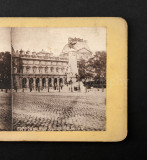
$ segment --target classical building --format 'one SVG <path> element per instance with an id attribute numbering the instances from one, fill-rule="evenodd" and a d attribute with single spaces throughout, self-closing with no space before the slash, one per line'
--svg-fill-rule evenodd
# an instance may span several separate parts
<path id="1" fill-rule="evenodd" d="M 75 52 L 77 57 L 78 62 L 81 58 L 88 59 L 91 55 L 92 57 L 92 53 L 89 49 L 84 40 L 75 38 L 74 39 L 70 38 L 69 37 L 68 43 L 63 49 L 62 53 L 57 57 L 54 56 L 53 53 L 50 53 L 43 50 L 39 52 L 32 51 L 34 52 L 19 50 L 21 51 L 14 51 L 14 49 L 12 49 L 12 57 L 13 63 L 12 61 L 13 71 L 13 88 L 17 90 L 20 89 L 23 91 L 30 89 L 30 91 L 36 91 L 47 90 L 51 88 L 55 90 L 60 89 L 58 88 L 62 89 L 67 82 L 67 77 L 69 66 L 69 52 L 71 52 L 71 50 Z"/>

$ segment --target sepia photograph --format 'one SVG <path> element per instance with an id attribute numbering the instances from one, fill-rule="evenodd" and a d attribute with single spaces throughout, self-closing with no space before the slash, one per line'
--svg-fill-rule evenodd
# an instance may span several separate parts
<path id="1" fill-rule="evenodd" d="M 11 28 L 0 28 L 0 65 L 0 131 L 8 131 L 12 130 L 12 94 L 11 85 L 12 87 L 11 80 L 12 79 L 11 76 L 12 76 L 11 71 L 11 34 Z"/>
<path id="2" fill-rule="evenodd" d="M 0 38 L 3 42 L 0 46 L 0 95 L 1 99 L 0 104 L 0 130 L 23 131 L 106 131 L 106 54 L 106 40 L 107 36 L 105 27 L 90 27 L 54 28 L 32 28 L 22 28 L 18 27 L 16 28 L 0 28 L 0 35 L 4 34 Z"/>

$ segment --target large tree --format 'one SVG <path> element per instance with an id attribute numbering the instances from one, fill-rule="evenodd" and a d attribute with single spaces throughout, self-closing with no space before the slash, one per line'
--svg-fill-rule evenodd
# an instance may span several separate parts
<path id="1" fill-rule="evenodd" d="M 96 52 L 94 56 L 94 60 L 95 58 L 94 63 L 93 65 L 95 69 L 95 75 L 94 79 L 99 79 L 102 75 L 105 81 L 106 79 L 106 52 L 102 51 L 103 52 Z"/>
<path id="2" fill-rule="evenodd" d="M 79 80 L 85 80 L 93 78 L 94 75 L 92 69 L 93 69 L 91 65 L 91 63 L 87 62 L 83 59 L 79 62 Z"/>
<path id="3" fill-rule="evenodd" d="M 3 89 L 10 89 L 11 87 L 11 56 L 10 52 L 7 52 L 3 53 L 5 52 L 0 52 L 0 88 Z"/>
<path id="4" fill-rule="evenodd" d="M 106 80 L 106 52 L 102 51 L 104 52 L 96 52 L 94 56 L 87 61 L 86 62 L 83 58 L 80 62 L 79 60 L 79 74 L 80 80 L 87 79 L 93 79 L 95 81 L 100 80 L 101 77 L 103 77 L 103 80 Z"/>

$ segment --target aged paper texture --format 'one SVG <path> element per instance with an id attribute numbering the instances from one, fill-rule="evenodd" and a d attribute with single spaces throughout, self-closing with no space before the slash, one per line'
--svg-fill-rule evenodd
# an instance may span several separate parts
<path id="1" fill-rule="evenodd" d="M 121 141 L 126 137 L 127 133 L 127 25 L 124 19 L 120 18 L 0 18 L 0 32 L 1 36 L 0 55 L 1 74 L 0 81 L 0 131 L 0 139 L 3 141 L 90 141 Z"/>

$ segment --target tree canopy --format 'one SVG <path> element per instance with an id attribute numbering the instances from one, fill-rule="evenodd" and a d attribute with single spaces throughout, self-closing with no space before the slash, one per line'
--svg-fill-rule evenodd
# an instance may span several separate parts
<path id="1" fill-rule="evenodd" d="M 10 52 L 0 52 L 0 88 L 3 89 L 10 89 L 11 87 L 11 56 Z"/>
<path id="2" fill-rule="evenodd" d="M 87 61 L 86 62 L 83 58 L 80 62 L 79 60 L 79 79 L 81 80 L 85 79 L 94 80 L 94 81 L 100 79 L 100 77 L 103 77 L 105 81 L 106 79 L 106 52 L 102 51 L 104 52 L 96 52 L 94 56 Z"/>

